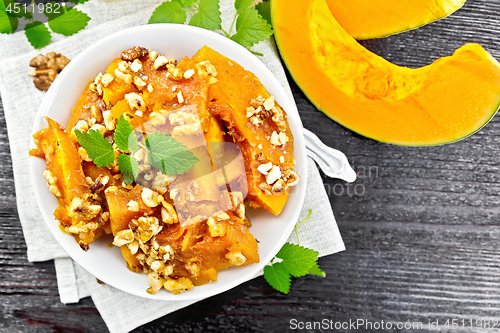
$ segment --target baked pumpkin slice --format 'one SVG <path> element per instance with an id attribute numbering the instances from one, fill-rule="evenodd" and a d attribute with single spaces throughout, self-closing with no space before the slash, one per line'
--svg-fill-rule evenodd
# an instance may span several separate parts
<path id="1" fill-rule="evenodd" d="M 276 42 L 286 65 L 295 81 L 314 105 L 332 119 L 344 126 L 364 136 L 387 143 L 409 146 L 427 146 L 449 143 L 465 138 L 482 128 L 496 114 L 500 104 L 500 64 L 478 44 L 466 44 L 450 56 L 438 59 L 430 65 L 415 69 L 400 67 L 389 62 L 364 48 L 343 29 L 329 11 L 326 0 L 271 0 L 271 8 Z"/>
<path id="2" fill-rule="evenodd" d="M 255 208 L 262 207 L 276 216 L 281 212 L 288 198 L 290 187 L 298 182 L 299 177 L 294 170 L 293 143 L 293 136 L 288 125 L 286 113 L 268 92 L 256 76 L 235 62 L 204 45 L 191 59 L 182 59 L 180 66 L 196 68 L 202 64 L 209 69 L 210 75 L 214 77 L 208 90 L 208 110 L 211 115 L 221 119 L 227 128 L 227 132 L 241 150 L 246 170 L 248 189 L 247 199 L 250 206 Z"/>
<path id="3" fill-rule="evenodd" d="M 86 249 L 89 244 L 103 233 L 103 228 L 107 221 L 101 215 L 102 209 L 100 203 L 96 201 L 82 169 L 80 155 L 70 136 L 58 122 L 46 117 L 49 126 L 35 134 L 34 138 L 38 148 L 30 151 L 30 155 L 45 158 L 47 165 L 47 169 L 44 173 L 50 191 L 57 199 L 60 204 L 54 213 L 55 218 L 60 221 L 60 227 L 63 231 L 73 235 L 82 248 Z"/>

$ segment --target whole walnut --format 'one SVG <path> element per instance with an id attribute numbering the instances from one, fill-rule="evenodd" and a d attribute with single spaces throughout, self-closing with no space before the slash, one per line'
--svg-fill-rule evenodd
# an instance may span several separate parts
<path id="1" fill-rule="evenodd" d="M 58 75 L 65 67 L 70 61 L 67 57 L 58 53 L 54 52 L 50 52 L 45 55 L 40 54 L 32 59 L 29 64 L 29 66 L 34 68 L 36 68 L 27 74 L 34 77 L 33 83 L 34 83 L 36 88 L 42 91 L 47 91 L 52 83 Z"/>

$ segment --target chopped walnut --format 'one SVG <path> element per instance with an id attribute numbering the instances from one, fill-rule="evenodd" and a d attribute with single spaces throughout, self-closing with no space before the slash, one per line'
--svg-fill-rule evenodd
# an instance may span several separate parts
<path id="1" fill-rule="evenodd" d="M 113 245 L 120 247 L 127 244 L 132 243 L 134 240 L 134 236 L 133 232 L 129 229 L 125 229 L 118 232 L 114 238 Z"/>
<path id="2" fill-rule="evenodd" d="M 269 163 L 259 165 L 257 168 L 257 170 L 261 173 L 265 175 L 269 174 L 268 173 L 272 168 L 273 167 L 272 162 L 267 162 Z"/>
<path id="3" fill-rule="evenodd" d="M 194 286 L 192 282 L 189 278 L 183 277 L 179 277 L 181 278 L 175 279 L 169 278 L 163 285 L 165 289 L 173 294 L 179 294 L 185 291 L 193 289 Z"/>
<path id="4" fill-rule="evenodd" d="M 139 59 L 135 59 L 130 66 L 130 69 L 134 72 L 138 72 L 142 67 L 142 63 Z"/>
<path id="5" fill-rule="evenodd" d="M 181 91 L 180 90 L 177 94 L 177 98 L 179 103 L 182 104 L 184 101 L 184 99 Z"/>
<path id="6" fill-rule="evenodd" d="M 278 179 L 272 187 L 272 191 L 275 193 L 280 193 L 284 191 L 286 188 L 287 186 L 286 182 L 282 179 Z"/>
<path id="7" fill-rule="evenodd" d="M 146 106 L 144 101 L 142 98 L 142 96 L 136 93 L 130 93 L 125 95 L 125 99 L 126 99 L 129 105 L 132 110 L 136 109 L 143 112 L 146 110 Z"/>
<path id="8" fill-rule="evenodd" d="M 246 259 L 246 257 L 240 252 L 231 252 L 225 255 L 225 256 L 230 262 L 232 266 L 240 266 L 245 263 Z"/>
<path id="9" fill-rule="evenodd" d="M 110 111 L 104 111 L 102 114 L 106 128 L 111 131 L 111 130 L 115 129 L 116 125 L 116 118 L 114 118 Z"/>
<path id="10" fill-rule="evenodd" d="M 46 170 L 42 173 L 45 178 L 47 182 L 48 187 L 50 192 L 57 197 L 61 197 L 62 196 L 60 191 L 56 183 L 56 178 L 55 178 L 50 170 Z"/>
<path id="11" fill-rule="evenodd" d="M 284 177 L 286 182 L 289 187 L 294 186 L 299 182 L 300 178 L 300 177 L 294 170 L 290 169 L 284 171 Z"/>
<path id="12" fill-rule="evenodd" d="M 209 76 L 217 76 L 217 71 L 215 67 L 208 60 L 204 60 L 206 61 L 199 62 L 196 66 L 198 73 L 198 75 Z"/>
<path id="13" fill-rule="evenodd" d="M 70 61 L 69 59 L 59 53 L 49 52 L 45 56 L 41 54 L 35 57 L 30 60 L 29 66 L 35 68 L 28 74 L 34 78 L 33 84 L 34 83 L 36 88 L 42 91 L 47 91 L 50 86 L 55 79 L 58 75 L 65 67 Z"/>
<path id="14" fill-rule="evenodd" d="M 169 183 L 174 181 L 177 178 L 174 176 L 169 176 L 164 174 L 160 172 L 158 172 L 155 177 L 151 185 L 152 189 L 156 190 L 157 191 L 161 194 L 163 194 L 167 191 L 167 187 Z"/>
<path id="15" fill-rule="evenodd" d="M 104 118 L 102 118 L 102 113 L 100 109 L 95 105 L 92 105 L 90 109 L 91 109 L 91 117 L 97 121 L 100 121 Z"/>
<path id="16" fill-rule="evenodd" d="M 151 190 L 147 188 L 143 188 L 141 195 L 141 198 L 145 205 L 149 207 L 155 207 L 159 205 L 163 200 L 163 196 L 159 195 L 156 191 Z"/>
<path id="17" fill-rule="evenodd" d="M 79 152 L 80 157 L 83 161 L 87 161 L 88 162 L 92 161 L 89 157 L 87 152 L 83 147 L 79 147 L 78 150 L 78 154 Z"/>
<path id="18" fill-rule="evenodd" d="M 207 221 L 208 229 L 209 227 L 209 232 L 212 237 L 222 237 L 225 235 L 226 231 L 226 226 L 223 224 L 218 223 L 213 219 L 215 218 L 210 217 Z"/>
<path id="19" fill-rule="evenodd" d="M 132 75 L 124 73 L 117 68 L 114 72 L 116 78 L 126 83 L 127 84 L 131 84 L 132 82 Z"/>
<path id="20" fill-rule="evenodd" d="M 172 132 L 172 137 L 177 137 L 183 135 L 189 135 L 197 133 L 200 130 L 201 126 L 200 122 L 196 122 L 191 124 L 181 125 L 174 127 L 173 131 Z"/>
<path id="21" fill-rule="evenodd" d="M 176 60 L 171 58 L 168 58 L 163 55 L 160 55 L 154 60 L 153 69 L 156 70 L 168 64 L 172 64 L 172 65 L 176 63 Z"/>
<path id="22" fill-rule="evenodd" d="M 174 208 L 171 204 L 165 201 L 162 202 L 162 207 L 161 211 L 162 221 L 167 224 L 174 224 L 178 222 L 178 217 L 177 213 Z"/>
<path id="23" fill-rule="evenodd" d="M 143 47 L 135 46 L 121 53 L 121 59 L 127 61 L 132 61 L 144 56 L 148 55 L 149 51 L 149 50 Z"/>
<path id="24" fill-rule="evenodd" d="M 95 217 L 101 212 L 101 205 L 93 205 L 89 202 L 78 197 L 74 197 L 69 207 L 68 216 L 72 218 L 76 218 L 81 220 L 88 221 L 92 220 Z"/>
<path id="25" fill-rule="evenodd" d="M 145 243 L 160 232 L 162 228 L 159 224 L 158 218 L 151 216 L 143 217 L 145 216 L 137 218 L 139 219 L 134 219 L 130 222 L 133 226 L 137 228 L 136 230 L 138 239 L 141 243 Z"/>
<path id="26" fill-rule="evenodd" d="M 127 204 L 127 208 L 129 211 L 138 212 L 139 210 L 139 204 L 134 200 L 130 200 Z"/>
<path id="27" fill-rule="evenodd" d="M 169 75 L 172 79 L 178 81 L 182 79 L 183 77 L 182 69 L 181 71 L 179 68 L 172 64 L 167 64 L 167 67 Z"/>
<path id="28" fill-rule="evenodd" d="M 183 76 L 184 76 L 185 79 L 190 79 L 195 73 L 196 72 L 192 69 L 189 69 L 185 71 Z"/>
<path id="29" fill-rule="evenodd" d="M 271 185 L 276 181 L 281 178 L 282 175 L 281 172 L 280 168 L 277 166 L 273 165 L 272 169 L 269 172 L 266 177 L 266 180 L 267 184 Z"/>
<path id="30" fill-rule="evenodd" d="M 265 100 L 263 104 L 264 108 L 268 111 L 272 110 L 275 104 L 275 100 L 273 96 L 271 96 Z"/>
<path id="31" fill-rule="evenodd" d="M 153 271 L 148 274 L 148 283 L 150 287 L 150 288 L 147 289 L 147 292 L 151 294 L 156 294 L 157 291 L 160 290 L 164 283 L 165 283 L 165 279 L 161 277 L 157 273 Z"/>
<path id="32" fill-rule="evenodd" d="M 134 80 L 134 84 L 135 84 L 137 88 L 141 89 L 146 86 L 146 82 L 144 82 L 141 78 L 137 77 L 135 77 Z"/>

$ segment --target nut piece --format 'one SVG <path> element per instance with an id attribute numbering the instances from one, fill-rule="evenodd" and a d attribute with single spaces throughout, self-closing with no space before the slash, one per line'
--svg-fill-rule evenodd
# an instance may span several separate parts
<path id="1" fill-rule="evenodd" d="M 125 229 L 118 232 L 114 238 L 113 245 L 120 247 L 127 244 L 132 243 L 134 240 L 134 236 L 133 232 L 129 229 Z"/>
<path id="2" fill-rule="evenodd" d="M 127 205 L 128 208 L 126 208 L 130 211 L 137 212 L 139 211 L 139 204 L 134 200 L 130 200 Z"/>
<path id="3" fill-rule="evenodd" d="M 165 279 L 161 277 L 157 273 L 153 271 L 148 274 L 148 283 L 150 287 L 150 288 L 147 289 L 147 292 L 151 294 L 155 294 L 163 285 L 165 283 Z"/>
<path id="4" fill-rule="evenodd" d="M 146 106 L 144 101 L 142 98 L 142 96 L 136 93 L 130 93 L 125 95 L 125 99 L 127 100 L 129 105 L 132 110 L 136 109 L 143 112 L 146 111 Z"/>
<path id="5" fill-rule="evenodd" d="M 153 191 L 147 188 L 143 188 L 141 195 L 142 200 L 146 206 L 150 207 L 154 207 L 158 206 L 158 204 L 164 200 L 162 196 L 160 195 L 155 191 Z"/>
<path id="6" fill-rule="evenodd" d="M 68 215 L 70 218 L 75 219 L 86 221 L 90 221 L 95 217 L 101 212 L 101 205 L 93 205 L 89 202 L 78 197 L 74 197 L 72 201 L 69 208 Z"/>
<path id="7" fill-rule="evenodd" d="M 62 196 L 60 191 L 56 183 L 56 178 L 55 178 L 50 170 L 46 170 L 42 173 L 45 178 L 47 182 L 48 187 L 50 192 L 57 197 L 61 197 Z"/>
<path id="8" fill-rule="evenodd" d="M 36 68 L 28 74 L 34 78 L 33 84 L 34 83 L 36 88 L 42 91 L 47 91 L 51 84 L 59 74 L 70 61 L 69 59 L 59 53 L 49 52 L 45 56 L 41 54 L 35 57 L 30 61 L 29 66 Z"/>
<path id="9" fill-rule="evenodd" d="M 134 72 L 138 72 L 142 67 L 142 63 L 139 59 L 135 59 L 130 66 L 130 69 Z"/>
<path id="10" fill-rule="evenodd" d="M 178 222 L 178 216 L 175 210 L 171 204 L 165 201 L 162 201 L 162 206 L 163 206 L 161 210 L 162 221 L 167 224 L 174 224 Z"/>
<path id="11" fill-rule="evenodd" d="M 257 168 L 257 170 L 261 173 L 265 175 L 269 174 L 268 173 L 272 168 L 273 167 L 272 162 L 267 162 L 269 163 L 259 165 Z"/>
<path id="12" fill-rule="evenodd" d="M 177 279 L 173 279 L 169 278 L 163 285 L 165 289 L 173 294 L 179 294 L 185 291 L 193 289 L 194 286 L 192 282 L 189 278 L 183 277 L 181 277 Z"/>
<path id="13" fill-rule="evenodd" d="M 128 50 L 122 52 L 121 57 L 122 60 L 128 61 L 132 61 L 141 57 L 148 55 L 149 51 L 149 50 L 143 47 L 135 46 Z"/>
<path id="14" fill-rule="evenodd" d="M 196 72 L 192 69 L 189 69 L 185 71 L 184 74 L 184 78 L 187 79 L 191 78 L 195 73 Z"/>
<path id="15" fill-rule="evenodd" d="M 232 266 L 240 266 L 245 263 L 246 259 L 246 257 L 240 252 L 231 252 L 225 255 L 225 256 L 230 262 Z"/>
<path id="16" fill-rule="evenodd" d="M 226 231 L 226 227 L 224 224 L 218 223 L 217 224 L 215 220 L 211 216 L 207 221 L 208 229 L 209 227 L 209 232 L 212 237 L 222 237 L 225 235 Z"/>
<path id="17" fill-rule="evenodd" d="M 279 167 L 274 165 L 271 170 L 267 175 L 266 177 L 266 181 L 268 185 L 271 185 L 276 181 L 281 178 L 281 171 Z"/>
<path id="18" fill-rule="evenodd" d="M 271 96 L 265 100 L 263 104 L 265 110 L 269 111 L 273 108 L 275 104 L 275 100 L 273 96 Z"/>
<path id="19" fill-rule="evenodd" d="M 284 178 L 288 186 L 294 186 L 299 182 L 300 178 L 300 176 L 293 170 L 289 169 L 284 171 Z"/>
<path id="20" fill-rule="evenodd" d="M 170 64 L 174 65 L 176 62 L 176 60 L 171 58 L 168 58 L 163 55 L 159 55 L 154 61 L 153 68 L 155 70 L 159 69 L 159 68 L 168 64 Z"/>

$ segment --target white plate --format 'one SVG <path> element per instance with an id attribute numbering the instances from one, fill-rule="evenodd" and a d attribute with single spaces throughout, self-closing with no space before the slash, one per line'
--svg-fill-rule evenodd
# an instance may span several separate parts
<path id="1" fill-rule="evenodd" d="M 234 287 L 254 277 L 275 255 L 286 241 L 299 217 L 305 195 L 307 168 L 306 153 L 301 121 L 295 105 L 288 97 L 285 91 L 277 80 L 263 63 L 244 48 L 227 38 L 206 30 L 186 25 L 168 24 L 155 24 L 136 27 L 118 32 L 98 41 L 75 57 L 53 83 L 42 103 L 38 112 L 33 129 L 33 133 L 48 126 L 42 117 L 47 116 L 66 126 L 71 116 L 71 112 L 89 79 L 93 79 L 99 72 L 105 72 L 107 66 L 125 50 L 135 46 L 142 46 L 156 51 L 169 57 L 180 59 L 185 56 L 191 57 L 202 47 L 206 45 L 238 63 L 256 75 L 287 113 L 290 127 L 294 137 L 296 165 L 296 170 L 302 178 L 299 184 L 292 188 L 289 199 L 282 213 L 277 217 L 263 210 L 248 209 L 248 215 L 252 223 L 251 232 L 259 242 L 260 263 L 241 267 L 232 268 L 219 272 L 218 281 L 203 285 L 178 295 L 174 295 L 162 289 L 155 296 L 145 292 L 148 287 L 146 274 L 137 274 L 127 270 L 126 263 L 117 247 L 110 248 L 107 243 L 98 240 L 91 244 L 89 252 L 84 252 L 70 235 L 62 233 L 52 215 L 58 204 L 54 196 L 49 192 L 44 178 L 42 174 L 45 169 L 45 160 L 31 156 L 30 161 L 31 175 L 37 201 L 43 217 L 55 238 L 67 252 L 69 256 L 95 277 L 109 285 L 134 295 L 159 300 L 185 300 L 209 297 Z"/>

